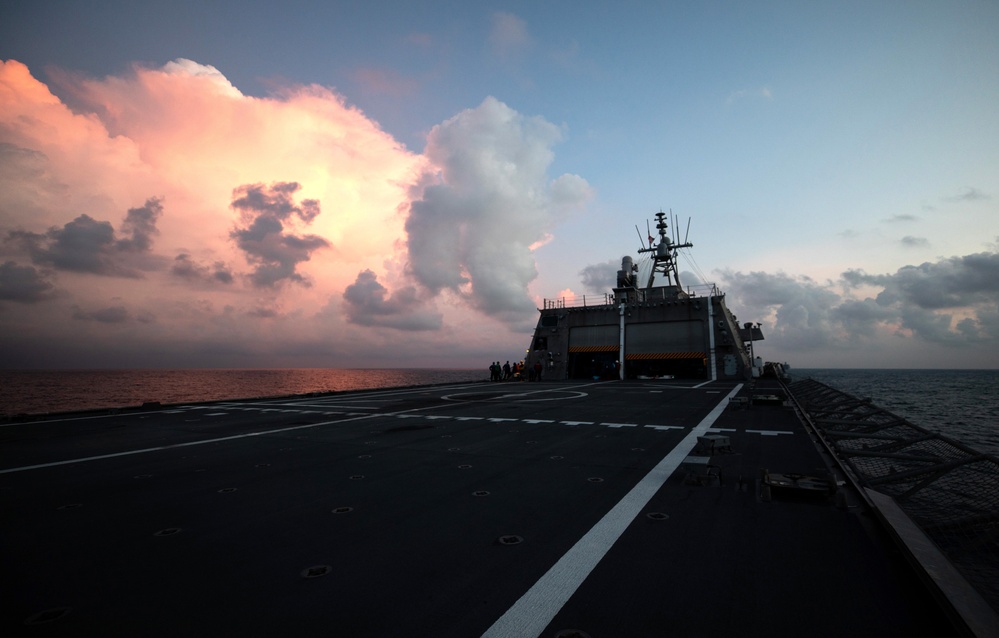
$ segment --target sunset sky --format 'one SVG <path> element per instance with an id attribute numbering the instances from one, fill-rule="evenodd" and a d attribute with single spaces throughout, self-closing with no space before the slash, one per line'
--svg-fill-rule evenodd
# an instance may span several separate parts
<path id="1" fill-rule="evenodd" d="M 478 367 L 523 356 L 544 298 L 598 295 L 611 289 L 623 255 L 635 256 L 654 212 L 672 210 L 694 246 L 679 263 L 684 283 L 716 282 L 740 321 L 760 321 L 766 338 L 756 354 L 799 367 L 997 368 L 999 352 L 999 4 L 985 0 L 845 2 L 218 2 L 9 2 L 0 7 L 0 366 L 7 368 L 192 367 Z"/>

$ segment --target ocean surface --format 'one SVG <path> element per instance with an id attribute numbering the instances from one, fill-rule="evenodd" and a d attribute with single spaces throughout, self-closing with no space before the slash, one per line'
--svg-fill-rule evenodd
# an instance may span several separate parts
<path id="1" fill-rule="evenodd" d="M 440 369 L 250 369 L 114 370 L 0 371 L 0 413 L 6 416 L 139 406 L 146 402 L 168 404 L 283 396 L 312 393 L 488 380 L 488 369 L 478 370 Z"/>
<path id="2" fill-rule="evenodd" d="M 321 392 L 488 380 L 488 370 L 420 369 L 282 369 L 252 370 L 193 369 L 187 370 L 86 370 L 64 371 L 0 371 L 0 414 L 7 416 L 135 406 L 154 401 L 166 404 L 281 396 Z M 999 456 L 999 370 L 791 369 L 793 379 L 812 378 L 859 398 L 869 398 L 877 405 L 922 427 L 948 436 L 980 451 Z"/>
<path id="3" fill-rule="evenodd" d="M 792 380 L 813 379 L 859 398 L 869 398 L 877 406 L 906 419 L 913 424 L 956 440 L 978 451 L 999 457 L 999 370 L 910 370 L 888 369 L 799 369 L 791 368 Z"/>

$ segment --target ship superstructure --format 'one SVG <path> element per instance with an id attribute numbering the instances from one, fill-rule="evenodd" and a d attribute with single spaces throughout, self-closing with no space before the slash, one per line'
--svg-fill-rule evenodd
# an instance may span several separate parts
<path id="1" fill-rule="evenodd" d="M 623 257 L 615 288 L 602 296 L 567 299 L 545 299 L 526 360 L 529 369 L 540 360 L 549 379 L 665 377 L 717 379 L 742 379 L 758 376 L 761 364 L 750 355 L 752 341 L 764 339 L 759 324 L 750 322 L 740 327 L 735 316 L 726 306 L 724 294 L 713 284 L 686 289 L 681 285 L 677 265 L 678 252 L 693 245 L 672 235 L 665 212 L 655 214 L 658 239 L 649 233 L 647 246 L 643 245 L 637 252 L 650 258 L 648 277 L 641 281 L 638 267 L 631 256 Z"/>

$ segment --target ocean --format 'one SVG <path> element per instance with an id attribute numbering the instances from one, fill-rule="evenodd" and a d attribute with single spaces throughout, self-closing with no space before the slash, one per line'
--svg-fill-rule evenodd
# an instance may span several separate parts
<path id="1" fill-rule="evenodd" d="M 177 370 L 142 369 L 124 370 L 0 371 L 0 414 L 8 416 L 138 406 L 146 402 L 170 404 L 283 396 L 312 393 L 487 380 L 489 373 L 483 370 L 441 369 L 185 369 Z"/>
<path id="2" fill-rule="evenodd" d="M 275 369 L 253 370 L 190 369 L 171 370 L 0 371 L 0 413 L 7 416 L 135 406 L 154 401 L 166 404 L 238 399 L 455 382 L 486 381 L 488 370 L 422 369 Z M 858 397 L 869 398 L 877 405 L 924 428 L 949 436 L 979 451 L 999 456 L 999 370 L 791 369 L 793 379 L 811 378 Z"/>
<path id="3" fill-rule="evenodd" d="M 906 419 L 913 424 L 956 440 L 978 451 L 999 457 L 999 370 L 918 370 L 896 369 L 799 369 L 791 368 L 792 380 L 813 379 L 859 398 L 869 398 L 875 405 Z"/>

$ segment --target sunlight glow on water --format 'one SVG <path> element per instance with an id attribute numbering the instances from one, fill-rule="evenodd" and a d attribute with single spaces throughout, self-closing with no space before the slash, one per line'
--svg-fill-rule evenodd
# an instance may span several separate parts
<path id="1" fill-rule="evenodd" d="M 76 371 L 0 371 L 0 412 L 7 415 L 44 413 L 135 406 L 154 401 L 167 404 L 282 396 L 311 393 L 486 380 L 489 372 L 482 370 L 415 369 L 273 369 L 251 370 L 188 369 L 184 370 L 98 370 Z"/>

